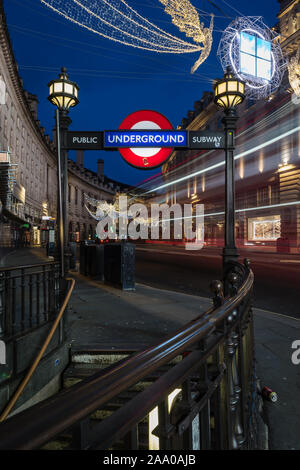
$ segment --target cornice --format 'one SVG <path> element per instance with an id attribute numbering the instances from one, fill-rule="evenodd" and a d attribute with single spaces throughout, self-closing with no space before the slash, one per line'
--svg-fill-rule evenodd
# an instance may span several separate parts
<path id="1" fill-rule="evenodd" d="M 281 10 L 277 15 L 278 18 L 281 18 L 283 16 L 295 6 L 299 1 L 300 0 L 292 0 L 289 4 L 284 7 L 285 8 Z"/>
<path id="2" fill-rule="evenodd" d="M 19 75 L 17 62 L 16 62 L 6 21 L 5 13 L 3 4 L 3 0 L 0 0 L 0 44 L 6 64 L 10 79 L 19 102 L 34 130 L 39 140 L 44 147 L 48 154 L 50 154 L 56 164 L 57 162 L 56 151 L 48 141 L 45 135 L 42 131 L 43 127 L 39 125 L 40 121 L 35 119 L 30 108 L 26 94 L 31 94 L 23 89 L 22 81 Z M 76 167 L 76 163 L 70 160 L 71 164 L 68 165 L 68 171 L 78 178 L 84 183 L 104 191 L 114 193 L 114 189 L 111 188 L 106 184 L 111 182 L 115 186 L 119 186 L 120 189 L 129 188 L 123 183 L 111 180 L 105 177 L 104 185 L 99 185 L 91 180 L 89 176 L 82 174 L 81 167 L 73 168 L 73 163 Z M 83 172 L 89 172 L 93 178 L 98 178 L 97 174 L 87 169 L 83 168 Z"/>
<path id="3" fill-rule="evenodd" d="M 38 124 L 37 120 L 35 120 L 31 110 L 26 96 L 26 92 L 23 87 L 22 81 L 19 75 L 17 62 L 16 62 L 7 26 L 4 8 L 3 4 L 3 0 L 0 0 L 0 43 L 3 54 L 12 85 L 13 85 L 18 101 L 23 108 L 37 135 L 42 144 L 53 157 L 55 160 L 55 155 L 51 146 L 41 128 Z"/>

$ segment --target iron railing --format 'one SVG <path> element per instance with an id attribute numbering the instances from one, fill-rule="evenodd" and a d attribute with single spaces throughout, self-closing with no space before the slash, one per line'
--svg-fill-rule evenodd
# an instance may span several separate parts
<path id="1" fill-rule="evenodd" d="M 49 263 L 29 265 L 17 267 L 1 268 L 0 271 L 0 337 L 8 338 L 40 325 L 47 322 L 56 315 L 59 309 L 60 300 L 59 275 L 59 263 L 50 262 Z"/>
<path id="2" fill-rule="evenodd" d="M 64 434 L 69 436 L 69 449 L 158 449 L 162 450 L 243 449 L 256 448 L 256 421 L 257 405 L 253 329 L 252 302 L 253 274 L 247 261 L 243 265 L 234 263 L 227 279 L 228 298 L 223 298 L 223 284 L 216 280 L 212 285 L 214 296 L 214 306 L 161 343 L 140 352 L 99 372 L 55 396 L 7 420 L 0 425 L 0 449 L 40 449 L 48 442 Z M 95 414 L 102 419 L 95 420 Z"/>

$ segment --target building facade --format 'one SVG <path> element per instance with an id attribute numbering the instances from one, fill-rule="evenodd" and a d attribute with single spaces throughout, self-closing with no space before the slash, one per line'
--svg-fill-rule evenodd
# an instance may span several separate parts
<path id="1" fill-rule="evenodd" d="M 247 98 L 237 109 L 239 117 L 236 139 L 235 159 L 236 163 L 236 236 L 237 246 L 274 251 L 300 252 L 300 105 L 290 86 L 286 70 L 281 86 L 277 92 L 266 99 L 255 101 Z M 225 171 L 224 150 L 212 151 L 175 151 L 163 169 L 165 181 L 165 201 L 169 203 L 181 203 L 204 204 L 205 216 L 205 241 L 208 246 L 213 245 L 224 246 L 224 227 Z M 280 2 L 279 22 L 276 28 L 284 55 L 289 59 L 296 54 L 300 43 L 300 1 L 296 0 L 291 2 L 285 1 Z M 210 130 L 219 131 L 223 130 L 222 113 L 213 102 L 213 92 L 206 92 L 200 101 L 195 102 L 194 108 L 182 122 L 181 128 L 193 130 Z"/>
<path id="2" fill-rule="evenodd" d="M 57 161 L 55 144 L 46 133 L 38 118 L 38 98 L 24 90 L 13 52 L 6 23 L 2 0 L 0 6 L 0 214 L 0 247 L 37 246 L 42 246 L 47 243 L 50 229 L 56 229 L 57 207 Z M 79 153 L 76 162 L 68 160 L 69 198 L 69 239 L 78 241 L 88 238 L 94 238 L 95 232 L 96 220 L 91 217 L 85 207 L 83 193 L 90 194 L 96 199 L 112 200 L 115 193 L 124 190 L 124 185 L 109 179 L 103 174 L 103 161 L 98 161 L 98 173 L 85 169 L 83 155 Z"/>

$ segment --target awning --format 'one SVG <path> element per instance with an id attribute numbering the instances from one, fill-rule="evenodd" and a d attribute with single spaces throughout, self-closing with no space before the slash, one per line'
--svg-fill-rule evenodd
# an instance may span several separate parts
<path id="1" fill-rule="evenodd" d="M 25 224 L 29 225 L 29 228 L 32 224 L 32 223 L 28 221 L 21 218 L 15 214 L 11 212 L 6 208 L 3 208 L 3 210 L 2 214 L 11 220 L 23 226 Z"/>
<path id="2" fill-rule="evenodd" d="M 11 194 L 13 191 L 14 184 L 16 181 L 15 175 L 17 166 L 17 164 L 10 163 L 10 158 L 8 152 L 0 152 L 0 198 L 5 206 L 8 194 Z"/>

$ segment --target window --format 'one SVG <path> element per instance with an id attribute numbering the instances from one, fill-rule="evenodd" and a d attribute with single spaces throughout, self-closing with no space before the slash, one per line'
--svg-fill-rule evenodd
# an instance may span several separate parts
<path id="1" fill-rule="evenodd" d="M 242 31 L 240 35 L 240 72 L 269 81 L 272 79 L 272 65 L 271 42 Z"/>
<path id="2" fill-rule="evenodd" d="M 276 216 L 260 217 L 253 219 L 248 219 L 248 236 L 249 240 L 258 241 L 268 241 L 277 240 L 281 235 L 281 224 L 280 215 Z"/>

